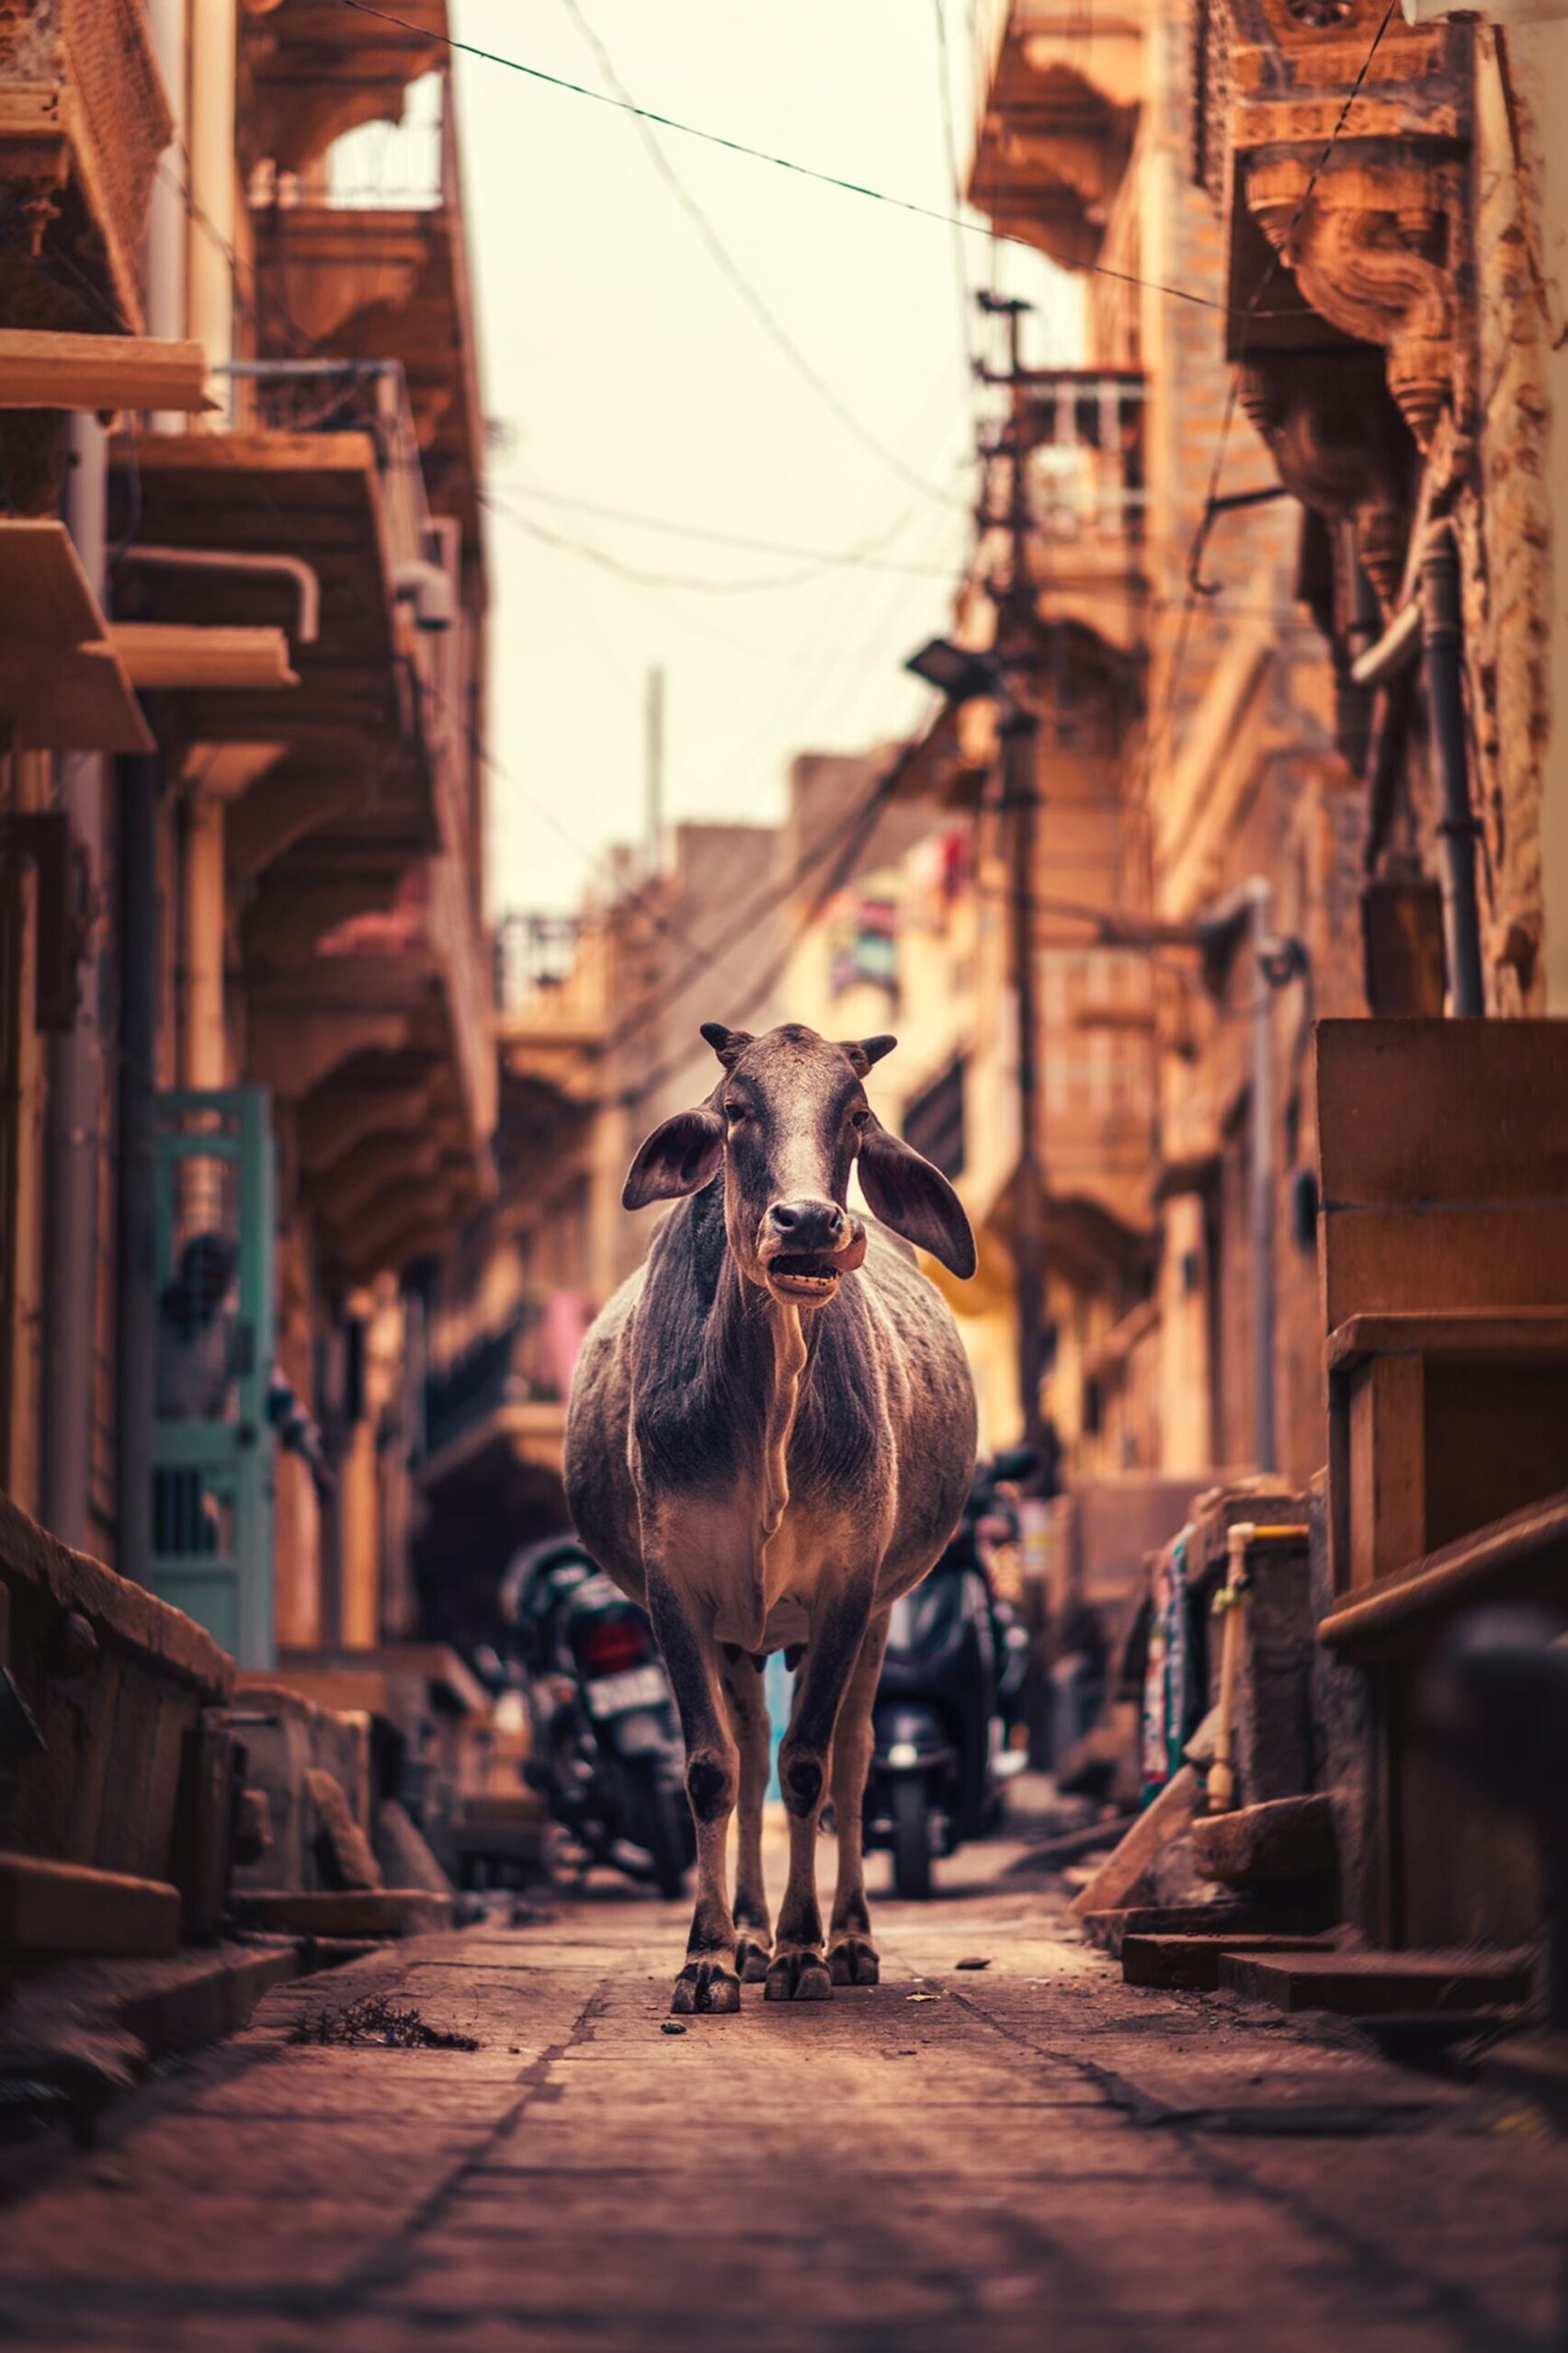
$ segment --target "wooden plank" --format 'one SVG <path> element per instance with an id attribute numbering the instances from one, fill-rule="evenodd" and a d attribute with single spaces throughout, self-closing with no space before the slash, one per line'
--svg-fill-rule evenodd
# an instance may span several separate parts
<path id="1" fill-rule="evenodd" d="M 178 623 L 116 623 L 109 630 L 110 640 L 133 686 L 140 688 L 278 688 L 299 686 L 299 676 L 290 666 L 288 636 L 282 629 L 268 627 L 205 627 Z"/>
<path id="2" fill-rule="evenodd" d="M 1327 1361 L 1331 1372 L 1341 1371 L 1373 1355 L 1419 1352 L 1425 1358 L 1508 1359 L 1542 1358 L 1568 1359 L 1568 1306 L 1526 1306 L 1501 1313 L 1486 1308 L 1429 1313 L 1356 1314 L 1329 1335 Z"/>
<path id="3" fill-rule="evenodd" d="M 1424 1366 L 1419 1355 L 1374 1358 L 1352 1381 L 1348 1411 L 1348 1513 L 1349 1583 L 1354 1591 L 1403 1568 L 1426 1548 L 1424 1395 Z"/>
<path id="4" fill-rule="evenodd" d="M 1568 1304 L 1568 1192 L 1557 1198 L 1489 1201 L 1427 1209 L 1376 1207 L 1330 1210 L 1323 1220 L 1325 1323 L 1331 1332 L 1358 1313 L 1449 1313 L 1474 1310 L 1493 1311 Z"/>
<path id="5" fill-rule="evenodd" d="M 0 328 L 0 409 L 55 408 L 103 412 L 129 410 L 174 410 L 196 413 L 217 408 L 204 389 L 208 364 L 200 343 L 113 334 L 85 334 Z"/>
<path id="6" fill-rule="evenodd" d="M 0 1854 L 0 1951 L 68 1954 L 167 1956 L 178 1951 L 180 1941 L 180 1900 L 177 1889 L 163 1882 L 22 1855 Z"/>
<path id="7" fill-rule="evenodd" d="M 1526 1578 L 1560 1578 L 1568 1556 L 1568 1495 L 1567 1491 L 1510 1515 L 1506 1518 L 1407 1564 L 1402 1574 L 1322 1619 L 1317 1638 L 1328 1647 L 1357 1651 L 1383 1646 L 1430 1619 L 1487 1596 L 1517 1598 Z"/>
<path id="8" fill-rule="evenodd" d="M 1323 1021 L 1315 1030 L 1320 1174 L 1325 1211 L 1352 1206 L 1449 1206 L 1568 1199 L 1568 1020 L 1450 1021 L 1400 1019 Z"/>

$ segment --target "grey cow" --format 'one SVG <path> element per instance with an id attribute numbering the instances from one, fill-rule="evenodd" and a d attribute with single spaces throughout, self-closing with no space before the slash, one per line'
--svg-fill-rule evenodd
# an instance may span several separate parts
<path id="1" fill-rule="evenodd" d="M 758 1036 L 703 1024 L 723 1072 L 710 1097 L 657 1127 L 637 1153 L 622 1195 L 628 1209 L 676 1199 L 642 1267 L 623 1285 L 590 1329 L 576 1375 L 566 1432 L 567 1497 L 581 1539 L 624 1592 L 649 1608 L 680 1707 L 698 1853 L 697 1907 L 672 2006 L 677 2013 L 737 2009 L 741 1983 L 765 1981 L 767 1999 L 827 1999 L 834 1984 L 877 1982 L 862 1872 L 861 1809 L 871 1744 L 871 1711 L 892 1602 L 926 1574 L 956 1527 L 975 1460 L 972 1384 L 950 1313 L 906 1245 L 916 1242 L 960 1278 L 974 1272 L 974 1244 L 961 1204 L 943 1176 L 874 1119 L 861 1082 L 894 1039 L 834 1043 L 796 1024 Z M 779 1766 L 791 1840 L 788 1885 L 774 1937 L 764 1892 L 760 1827 L 770 1747 L 761 1665 L 780 1648 L 803 1661 Z M 826 1956 L 815 1881 L 815 1835 L 830 1773 L 838 1835 L 838 1876 Z M 866 1225 L 845 1206 L 855 1162 L 879 1224 Z M 741 1825 L 734 1902 L 728 1901 L 724 1850 L 737 1800 Z"/>

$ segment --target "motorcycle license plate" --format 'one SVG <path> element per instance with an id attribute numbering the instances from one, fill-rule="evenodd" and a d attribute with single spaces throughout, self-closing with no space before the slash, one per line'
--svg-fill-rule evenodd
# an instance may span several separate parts
<path id="1" fill-rule="evenodd" d="M 585 1688 L 590 1713 L 601 1718 L 660 1704 L 669 1696 L 663 1668 L 655 1665 L 650 1665 L 612 1675 L 588 1683 Z"/>

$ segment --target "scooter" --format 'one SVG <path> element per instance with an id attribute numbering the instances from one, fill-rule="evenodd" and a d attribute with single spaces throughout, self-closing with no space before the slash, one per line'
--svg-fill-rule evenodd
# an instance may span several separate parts
<path id="1" fill-rule="evenodd" d="M 574 1539 L 562 1537 L 530 1548 L 515 1558 L 502 1584 L 503 1614 L 521 1653 L 532 1738 L 522 1778 L 546 1800 L 551 1817 L 589 1858 L 654 1884 L 665 1897 L 677 1897 L 695 1856 L 695 1836 L 684 1786 L 684 1752 L 671 1686 L 646 1614 L 622 1595 Z"/>
<path id="2" fill-rule="evenodd" d="M 863 1834 L 867 1847 L 892 1850 L 895 1892 L 903 1899 L 924 1900 L 931 1896 L 933 1859 L 994 1831 L 1002 1817 L 1006 1782 L 1028 1762 L 1025 1751 L 1009 1746 L 1009 1737 L 1027 1668 L 1028 1640 L 1009 1606 L 994 1596 L 984 1559 L 991 1544 L 1017 1539 L 1017 1510 L 997 1490 L 999 1481 L 1026 1478 L 1036 1465 L 1033 1452 L 1020 1448 L 979 1467 L 958 1531 L 924 1583 L 892 1606 L 889 1641 L 873 1711 L 873 1753 L 864 1806 Z"/>

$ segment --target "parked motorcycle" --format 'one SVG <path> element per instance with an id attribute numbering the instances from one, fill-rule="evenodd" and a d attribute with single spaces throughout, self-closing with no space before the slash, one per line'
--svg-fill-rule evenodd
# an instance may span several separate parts
<path id="1" fill-rule="evenodd" d="M 574 1539 L 562 1538 L 531 1547 L 515 1559 L 501 1586 L 504 1618 L 514 1634 L 524 1669 L 532 1743 L 523 1777 L 547 1802 L 551 1815 L 592 1859 L 653 1883 L 666 1898 L 678 1895 L 696 1853 L 684 1783 L 684 1754 L 673 1695 L 646 1614 L 624 1597 Z"/>
<path id="2" fill-rule="evenodd" d="M 874 1747 L 865 1802 L 864 1836 L 867 1848 L 892 1849 L 895 1891 L 903 1899 L 926 1900 L 931 1893 L 933 1859 L 994 1832 L 1002 1817 L 1006 1782 L 1027 1763 L 1026 1753 L 1008 1745 L 1028 1665 L 1028 1639 L 1009 1605 L 994 1594 L 987 1561 L 994 1545 L 1017 1540 L 1018 1515 L 998 1483 L 1027 1478 L 1036 1466 L 1032 1451 L 1019 1448 L 979 1466 L 959 1529 L 926 1581 L 892 1606 L 889 1642 L 873 1711 Z"/>

